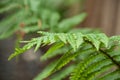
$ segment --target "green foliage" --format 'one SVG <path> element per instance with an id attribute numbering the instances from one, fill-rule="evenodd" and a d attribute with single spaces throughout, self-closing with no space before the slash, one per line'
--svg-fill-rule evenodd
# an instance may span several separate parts
<path id="1" fill-rule="evenodd" d="M 20 35 L 38 31 L 39 30 L 48 30 L 52 32 L 67 32 L 72 28 L 84 20 L 86 16 L 86 13 L 82 13 L 77 15 L 70 18 L 64 19 L 61 17 L 64 15 L 65 11 L 62 11 L 61 5 L 67 8 L 68 7 L 73 4 L 71 4 L 71 2 L 75 3 L 78 0 L 70 0 L 66 1 L 62 0 L 57 1 L 55 0 L 2 0 L 0 6 L 0 14 L 6 14 L 4 18 L 0 21 L 0 39 L 4 39 L 9 37 L 10 36 L 19 32 Z M 62 28 L 66 28 L 67 29 L 62 29 Z M 70 3 L 69 5 L 66 3 Z M 53 4 L 55 5 L 50 5 Z"/>
<path id="2" fill-rule="evenodd" d="M 19 49 L 21 51 L 16 51 L 9 57 L 9 61 L 10 60 L 16 56 L 33 47 L 33 46 L 38 47 L 34 49 L 36 50 L 41 46 L 49 45 L 53 44 L 53 46 L 43 55 L 42 59 L 45 60 L 50 56 L 53 55 L 54 51 L 55 51 L 62 48 L 63 47 L 71 45 L 69 46 L 71 47 L 67 48 L 67 52 L 62 55 L 60 59 L 56 61 L 56 62 L 52 68 L 48 68 L 51 69 L 47 72 L 48 71 L 43 71 L 41 74 L 40 76 L 38 76 L 36 80 L 42 80 L 47 77 L 51 75 L 50 74 L 56 73 L 56 71 L 58 71 L 62 69 L 64 70 L 65 65 L 67 68 L 67 64 L 71 62 L 71 65 L 74 65 L 74 67 L 68 74 L 66 73 L 62 74 L 68 76 L 69 73 L 70 77 L 70 80 L 107 80 L 112 79 L 110 80 L 118 79 L 120 74 L 119 70 L 120 68 L 120 63 L 119 65 L 120 57 L 120 52 L 119 54 L 120 49 L 119 48 L 115 48 L 116 46 L 115 41 L 119 42 L 119 36 L 111 37 L 110 38 L 108 37 L 103 33 L 91 33 L 85 34 L 80 32 L 72 33 L 73 32 L 67 33 L 53 33 L 43 32 L 41 31 L 37 33 L 39 33 L 43 36 L 36 38 L 35 38 L 29 41 L 22 41 L 26 43 L 27 43 L 23 48 Z M 42 73 L 44 72 L 45 73 L 43 77 L 42 74 Z M 111 69 L 112 69 L 112 71 L 108 71 Z M 106 74 L 103 74 L 104 72 Z M 103 75 L 101 76 L 102 73 Z M 53 79 L 52 77 L 51 80 Z M 117 47 L 119 47 L 118 45 Z M 56 54 L 57 56 L 57 53 Z M 62 80 L 62 77 L 61 78 Z"/>
<path id="3" fill-rule="evenodd" d="M 36 52 L 41 46 L 49 45 L 51 46 L 48 50 L 40 59 L 43 61 L 47 60 L 55 56 L 60 55 L 60 59 L 54 61 L 49 64 L 34 80 L 42 80 L 48 77 L 52 80 L 61 80 L 65 78 L 66 77 L 71 77 L 68 79 L 73 80 L 115 80 L 115 79 L 119 80 L 120 78 L 120 63 L 119 65 L 120 59 L 120 36 L 116 36 L 108 37 L 103 33 L 89 29 L 74 29 L 72 28 L 79 24 L 85 19 L 87 14 L 83 12 L 83 13 L 65 19 L 63 16 L 64 16 L 69 6 L 76 2 L 78 3 L 83 0 L 2 0 L 0 4 L 0 14 L 4 15 L 5 17 L 1 20 L 0 25 L 0 39 L 3 39 L 8 37 L 16 33 L 22 35 L 27 33 L 35 32 L 39 30 L 46 30 L 50 32 L 39 31 L 40 37 L 34 38 L 28 41 L 22 41 L 23 43 L 27 43 L 26 45 L 21 48 L 20 47 L 16 47 L 15 52 L 9 56 L 8 60 L 10 60 L 19 55 L 23 53 L 33 47 L 34 47 Z M 62 9 L 65 8 L 67 9 Z M 51 32 L 53 33 L 48 33 Z"/>
<path id="4" fill-rule="evenodd" d="M 60 43 L 52 45 L 52 47 L 46 52 L 44 56 L 41 57 L 41 60 L 45 60 L 54 56 L 55 55 L 57 54 L 53 52 L 55 51 L 53 50 L 56 50 L 62 47 L 63 46 L 64 46 L 64 43 Z M 64 48 L 65 48 L 66 47 L 64 47 Z M 65 50 L 64 49 L 64 51 L 65 51 Z M 52 55 L 51 56 L 51 54 L 52 54 Z"/>
<path id="5" fill-rule="evenodd" d="M 50 64 L 39 74 L 38 75 L 34 80 L 42 80 L 50 75 L 51 72 L 54 68 L 57 62 L 57 60 L 55 61 Z"/>
<path id="6" fill-rule="evenodd" d="M 81 33 L 51 33 L 45 32 L 39 31 L 41 32 L 37 32 L 43 35 L 42 37 L 34 38 L 31 40 L 27 42 L 29 43 L 22 48 L 25 50 L 27 50 L 36 45 L 37 50 L 39 46 L 40 47 L 43 43 L 43 45 L 52 44 L 56 42 L 60 42 L 60 41 L 64 43 L 64 44 L 68 44 L 72 46 L 71 47 L 75 50 L 73 51 L 76 51 L 83 42 L 84 44 L 83 38 L 86 38 L 86 41 L 91 41 L 91 44 L 92 42 L 94 46 L 94 42 L 96 39 L 99 44 L 102 43 L 100 39 L 99 41 L 97 38 L 97 35 L 105 35 L 101 33 L 97 34 L 90 34 L 96 36 L 94 39 L 88 38 L 89 36 L 90 35 L 86 34 L 85 35 Z M 98 50 L 96 46 L 94 47 Z M 14 57 L 15 56 L 11 56 L 9 57 Z M 23 41 L 26 42 L 28 41 Z M 105 45 L 104 47 L 106 47 Z M 18 54 L 20 54 L 19 52 Z M 10 59 L 12 58 L 8 58 Z M 102 40 L 102 37 L 101 38 Z M 79 43 L 79 46 L 78 45 Z"/>
<path id="7" fill-rule="evenodd" d="M 75 67 L 74 65 L 71 65 L 61 71 L 58 72 L 52 76 L 51 77 L 50 79 L 53 80 L 61 80 L 65 78 L 66 76 L 70 76 L 69 75 Z"/>
<path id="8" fill-rule="evenodd" d="M 75 16 L 71 18 L 66 19 L 62 21 L 58 24 L 58 28 L 60 28 L 57 30 L 63 30 L 60 32 L 66 32 L 76 25 L 80 24 L 84 19 L 86 17 L 86 13 L 82 13 L 79 15 Z"/>

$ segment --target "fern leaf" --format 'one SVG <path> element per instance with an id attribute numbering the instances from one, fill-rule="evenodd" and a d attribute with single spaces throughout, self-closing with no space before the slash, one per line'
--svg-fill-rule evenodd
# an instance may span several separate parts
<path id="1" fill-rule="evenodd" d="M 55 50 L 59 49 L 60 48 L 65 44 L 63 43 L 56 43 L 58 44 L 54 44 L 42 57 L 41 56 L 41 60 L 45 60 L 49 58 Z"/>
<path id="2" fill-rule="evenodd" d="M 65 43 L 67 43 L 67 37 L 66 39 L 67 35 L 63 33 L 60 33 L 60 35 L 58 35 L 58 38 Z"/>
<path id="3" fill-rule="evenodd" d="M 119 63 L 120 59 L 120 55 L 116 55 L 118 56 L 114 56 L 113 59 Z"/>
<path id="4" fill-rule="evenodd" d="M 108 71 L 114 67 L 116 65 L 111 64 L 103 67 L 99 70 L 92 73 L 87 76 L 87 79 L 90 80 L 97 80 L 100 75 L 105 72 Z"/>
<path id="5" fill-rule="evenodd" d="M 55 35 L 48 35 L 49 37 L 50 44 L 52 44 L 56 42 L 56 40 Z"/>
<path id="6" fill-rule="evenodd" d="M 33 12 L 37 12 L 39 8 L 40 2 L 42 1 L 38 0 L 36 0 L 32 1 L 34 0 L 29 0 L 30 4 L 30 8 Z"/>
<path id="7" fill-rule="evenodd" d="M 37 42 L 37 40 L 38 38 L 35 39 L 34 37 L 30 42 L 31 43 L 27 43 L 24 47 L 23 45 L 23 49 L 27 49 L 27 50 L 33 47 Z"/>
<path id="8" fill-rule="evenodd" d="M 92 42 L 92 43 L 98 51 L 100 46 L 100 41 L 97 40 L 96 35 L 92 34 L 89 34 L 85 36 L 88 40 L 88 41 Z"/>
<path id="9" fill-rule="evenodd" d="M 120 36 L 112 36 L 111 38 L 110 36 L 110 40 L 109 38 L 111 45 L 110 43 L 110 47 L 114 45 L 115 46 L 116 46 L 120 45 Z"/>
<path id="10" fill-rule="evenodd" d="M 84 73 L 86 74 L 90 74 L 91 73 L 102 69 L 102 67 L 112 64 L 112 62 L 108 59 L 104 59 L 102 60 L 101 60 L 95 63 L 88 67 Z"/>
<path id="11" fill-rule="evenodd" d="M 57 30 L 54 29 L 57 29 L 55 28 L 58 23 L 58 22 L 60 18 L 60 14 L 56 12 L 53 12 L 51 15 L 49 22 L 51 29 L 49 29 L 53 32 Z"/>
<path id="12" fill-rule="evenodd" d="M 81 48 L 80 53 L 81 51 L 80 56 L 77 57 L 81 60 L 84 60 L 85 58 L 90 56 L 90 55 L 95 53 L 96 51 L 96 49 L 92 48 L 85 48 L 87 49 L 82 49 Z"/>
<path id="13" fill-rule="evenodd" d="M 43 41 L 44 45 L 43 43 L 43 46 L 49 44 L 50 42 L 49 37 L 48 36 L 44 36 Z"/>
<path id="14" fill-rule="evenodd" d="M 72 34 L 68 34 L 67 37 L 68 42 L 72 47 L 74 50 L 75 52 L 77 49 L 76 42 L 75 38 L 76 39 L 74 35 Z"/>
<path id="15" fill-rule="evenodd" d="M 16 56 L 17 56 L 25 52 L 26 50 L 27 49 L 16 48 L 14 53 L 9 56 L 8 60 L 10 60 Z"/>
<path id="16" fill-rule="evenodd" d="M 110 69 L 111 69 L 117 65 L 115 64 L 109 59 L 103 59 L 103 60 L 95 63 L 89 67 L 87 67 L 89 68 L 85 70 L 88 71 L 83 73 L 87 74 L 85 73 L 89 74 L 89 76 L 88 74 L 89 78 L 86 79 L 90 80 L 88 79 L 93 80 L 95 77 L 96 79 L 94 80 L 99 79 L 97 77 L 101 74 L 105 72 L 109 72 L 108 71 L 110 72 L 106 74 L 109 74 L 107 75 L 111 74 Z M 120 61 L 120 57 L 118 56 L 112 56 L 114 60 L 116 60 L 118 63 Z M 103 76 L 105 76 L 104 74 Z M 92 77 L 90 77 L 90 76 L 91 76 Z M 104 80 L 104 79 L 103 78 L 103 80 Z"/>
<path id="17" fill-rule="evenodd" d="M 76 48 L 78 49 L 80 46 L 84 41 L 83 42 L 83 37 L 81 33 L 76 33 L 75 37 L 76 36 L 75 40 L 76 38 Z"/>
<path id="18" fill-rule="evenodd" d="M 109 41 L 109 40 L 107 36 L 105 34 L 101 33 L 99 34 L 97 34 L 97 36 L 98 40 L 102 42 L 107 49 Z"/>
<path id="19" fill-rule="evenodd" d="M 69 51 L 66 53 L 59 59 L 57 64 L 51 73 L 52 73 L 60 69 L 72 60 L 80 53 L 76 53 L 72 54 L 71 51 Z"/>
<path id="20" fill-rule="evenodd" d="M 112 51 L 108 51 L 108 54 L 113 57 L 114 56 L 119 56 L 120 54 L 120 49 L 119 49 Z"/>
<path id="21" fill-rule="evenodd" d="M 81 23 L 79 22 L 81 22 L 85 19 L 86 15 L 86 13 L 82 13 L 79 15 L 75 16 L 71 18 L 66 19 L 60 22 L 58 26 L 59 29 L 63 31 L 62 32 L 65 32 L 74 26 L 76 26 L 76 25 Z M 63 30 L 63 29 L 64 29 L 65 30 Z"/>
<path id="22" fill-rule="evenodd" d="M 46 36 L 50 34 L 47 32 L 39 31 L 36 33 L 38 33 L 44 36 L 46 35 Z M 51 32 L 51 34 L 52 34 L 52 33 Z"/>
<path id="23" fill-rule="evenodd" d="M 120 78 L 120 70 L 117 70 L 109 74 L 104 76 L 105 77 L 103 77 L 98 80 L 115 80 L 119 78 Z"/>
<path id="24" fill-rule="evenodd" d="M 24 48 L 19 48 L 15 49 L 15 52 L 10 55 L 8 59 L 9 60 L 10 60 L 19 55 L 23 53 L 33 47 L 36 43 L 36 39 L 33 39 L 29 42 L 31 43 L 29 43 L 24 46 L 22 47 Z"/>
<path id="25" fill-rule="evenodd" d="M 39 38 L 36 43 L 37 43 L 35 49 L 35 53 L 41 45 L 42 41 L 42 40 L 43 39 Z"/>
<path id="26" fill-rule="evenodd" d="M 67 76 L 69 76 L 69 75 L 75 67 L 74 65 L 71 65 L 61 71 L 56 73 L 54 74 L 56 75 L 51 76 L 50 80 L 61 80 Z"/>
<path id="27" fill-rule="evenodd" d="M 72 80 L 78 80 L 83 77 L 83 78 L 85 77 L 81 75 L 85 75 L 83 73 L 87 67 L 93 63 L 101 60 L 101 59 L 105 59 L 104 58 L 102 54 L 96 54 L 98 55 L 93 55 L 86 59 L 82 62 L 78 64 L 77 69 L 76 67 L 72 74 L 71 79 Z"/>
<path id="28" fill-rule="evenodd" d="M 69 43 L 74 50 L 75 51 L 78 49 L 83 42 L 87 42 L 83 39 L 85 35 L 86 39 L 87 37 L 87 40 L 93 42 L 91 43 L 95 45 L 93 46 L 95 46 L 97 50 L 99 50 L 100 44 L 101 43 L 96 36 L 99 34 L 95 35 L 95 34 L 84 35 L 80 33 L 73 33 L 75 34 L 71 33 L 54 33 L 42 32 L 38 32 L 43 35 L 43 36 L 39 38 L 35 38 L 30 41 L 29 41 L 27 45 L 23 47 L 24 49 L 26 47 L 27 50 L 34 46 L 35 45 L 37 45 L 35 50 L 37 50 L 40 46 L 40 44 L 46 45 L 55 43 L 61 41 L 65 43 L 65 44 Z"/>
<path id="29" fill-rule="evenodd" d="M 44 23 L 46 23 L 49 18 L 51 13 L 49 9 L 43 9 L 45 10 L 41 9 L 42 11 L 40 15 L 41 15 L 41 18 Z"/>
<path id="30" fill-rule="evenodd" d="M 21 7 L 20 6 L 20 5 L 16 3 L 12 3 L 0 9 L 0 13 L 4 13 L 5 12 L 13 9 Z"/>
<path id="31" fill-rule="evenodd" d="M 50 75 L 50 73 L 56 65 L 57 61 L 57 60 L 51 63 L 39 74 L 37 74 L 39 75 L 35 77 L 34 80 L 42 80 Z"/>
<path id="32" fill-rule="evenodd" d="M 113 41 L 120 41 L 120 36 L 114 36 L 110 37 L 110 40 Z"/>
<path id="33" fill-rule="evenodd" d="M 27 27 L 27 26 L 22 30 L 26 33 L 30 33 L 33 32 L 40 30 L 41 29 L 37 26 L 31 26 Z"/>

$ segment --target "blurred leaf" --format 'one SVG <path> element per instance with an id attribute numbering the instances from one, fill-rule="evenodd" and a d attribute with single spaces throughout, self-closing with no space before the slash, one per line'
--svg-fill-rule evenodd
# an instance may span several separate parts
<path id="1" fill-rule="evenodd" d="M 75 26 L 81 23 L 81 21 L 82 23 L 85 18 L 86 18 L 87 14 L 86 13 L 82 13 L 78 15 L 71 18 L 66 19 L 60 22 L 58 26 L 59 30 L 61 30 L 61 32 L 67 32 L 68 31 Z"/>
<path id="2" fill-rule="evenodd" d="M 51 70 L 52 71 L 56 64 L 57 60 L 51 63 L 39 74 L 38 75 L 38 76 L 33 79 L 35 80 L 42 80 L 50 75 Z"/>

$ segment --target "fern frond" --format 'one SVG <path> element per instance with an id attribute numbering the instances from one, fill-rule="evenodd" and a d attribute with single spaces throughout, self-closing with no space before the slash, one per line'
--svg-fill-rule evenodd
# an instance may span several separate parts
<path id="1" fill-rule="evenodd" d="M 77 69 L 76 67 L 72 74 L 71 79 L 72 80 L 78 80 L 83 78 L 81 77 L 86 77 L 82 75 L 85 75 L 83 73 L 86 68 L 93 63 L 101 60 L 101 59 L 105 59 L 104 58 L 102 54 L 95 54 L 97 55 L 92 55 L 88 58 L 85 59 L 85 60 L 78 64 Z"/>
<path id="2" fill-rule="evenodd" d="M 58 61 L 58 62 L 52 72 L 52 73 L 58 70 L 59 70 L 68 63 L 76 57 L 79 53 L 71 53 L 71 50 L 69 51 L 62 56 Z M 64 62 L 64 60 L 65 60 L 65 61 Z"/>
<path id="3" fill-rule="evenodd" d="M 114 67 L 116 65 L 110 64 L 112 65 L 108 65 L 101 68 L 103 69 L 93 72 L 87 76 L 87 79 L 90 80 L 100 80 L 98 78 L 99 76 L 107 71 L 108 71 Z"/>
<path id="4" fill-rule="evenodd" d="M 75 65 L 71 65 L 61 71 L 60 71 L 56 73 L 54 74 L 56 75 L 51 76 L 50 80 L 61 80 L 67 76 L 69 76 L 72 71 L 75 67 Z"/>
<path id="5" fill-rule="evenodd" d="M 54 33 L 42 32 L 38 32 L 41 33 L 43 36 L 39 38 L 41 39 L 37 38 L 33 39 L 30 41 L 28 42 L 30 43 L 26 44 L 30 46 L 26 49 L 28 49 L 32 47 L 37 44 L 39 43 L 37 43 L 40 39 L 41 41 L 40 40 L 41 44 L 45 45 L 50 44 L 51 44 L 61 41 L 65 43 L 65 44 L 69 43 L 74 50 L 75 52 L 83 42 L 86 42 L 86 40 L 84 40 L 84 37 L 89 41 L 93 42 L 92 43 L 92 45 L 93 43 L 98 51 L 101 42 L 100 42 L 98 38 L 97 40 L 97 35 L 99 34 L 90 34 L 92 35 L 85 34 L 85 35 L 81 33 Z M 65 36 L 66 34 L 66 37 L 63 37 L 63 40 L 62 38 L 63 34 Z M 36 47 L 38 48 L 41 46 Z M 101 39 L 103 39 L 102 37 Z"/>
<path id="6" fill-rule="evenodd" d="M 16 9 L 20 7 L 20 5 L 16 3 L 12 3 L 0 9 L 0 13 L 3 13 L 11 10 Z"/>
<path id="7" fill-rule="evenodd" d="M 112 45 L 120 45 L 120 36 L 112 36 L 111 38 L 110 36 L 110 41 Z"/>
<path id="8" fill-rule="evenodd" d="M 79 64 L 77 68 L 76 68 L 72 74 L 71 79 L 72 80 L 76 80 L 83 79 L 87 80 L 85 79 L 89 80 L 93 80 L 94 79 L 96 80 L 97 79 L 99 80 L 98 77 L 97 78 L 96 75 L 97 77 L 98 76 L 104 72 L 107 72 L 108 69 L 113 69 L 109 66 L 115 66 L 117 65 L 113 63 L 115 62 L 110 61 L 112 60 L 110 59 L 104 55 L 102 54 L 97 54 L 95 57 L 94 55 L 92 59 L 92 57 L 86 58 L 86 60 L 85 60 Z M 119 62 L 120 61 L 120 57 L 118 56 L 112 56 L 114 59 L 115 60 Z M 112 73 L 111 72 L 109 73 L 108 74 L 108 75 Z M 104 79 L 102 80 L 106 80 L 108 79 Z M 115 79 L 110 79 L 113 80 Z M 103 76 L 105 76 L 104 74 Z M 95 77 L 96 77 L 96 78 L 96 79 L 95 79 Z M 92 60 L 93 59 L 95 60 Z"/>
<path id="9" fill-rule="evenodd" d="M 108 38 L 105 34 L 101 33 L 97 34 L 96 35 L 94 34 L 89 34 L 84 36 L 89 40 L 87 41 L 92 42 L 96 49 L 99 50 L 100 45 L 101 43 L 105 45 L 103 46 L 107 48 L 108 46 L 109 39 Z"/>
<path id="10" fill-rule="evenodd" d="M 42 80 L 50 75 L 51 72 L 54 68 L 56 66 L 57 60 L 51 63 L 39 74 L 38 75 L 35 79 L 34 77 L 34 80 Z"/>
<path id="11" fill-rule="evenodd" d="M 110 70 L 114 70 L 114 71 L 117 71 L 117 69 L 120 67 L 116 66 L 116 64 L 114 62 L 111 61 L 111 59 L 108 58 L 107 59 L 104 59 L 98 62 L 95 63 L 89 67 L 86 70 L 84 74 L 86 74 L 87 73 L 88 74 L 88 77 L 87 78 L 88 80 L 93 80 L 94 79 L 97 80 L 97 79 L 99 80 L 98 78 L 101 78 L 101 77 L 99 77 L 102 73 L 106 73 L 108 75 L 112 73 Z M 118 62 L 120 61 L 120 57 L 119 56 L 112 56 L 114 60 L 116 60 Z M 105 74 L 102 75 L 103 77 L 105 77 Z M 108 79 L 103 79 L 103 80 L 108 80 Z M 111 80 L 115 80 L 111 78 Z M 90 77 L 88 78 L 88 77 Z M 102 80 L 100 79 L 100 80 Z M 118 57 L 118 58 L 117 57 Z M 87 71 L 87 72 L 86 71 Z"/>
<path id="12" fill-rule="evenodd" d="M 37 39 L 32 39 L 29 44 L 26 45 L 22 48 L 16 48 L 14 53 L 9 56 L 8 60 L 10 60 L 15 57 L 23 53 L 31 48 L 36 44 L 37 44 Z M 39 38 L 38 37 L 38 39 L 39 39 Z"/>
<path id="13" fill-rule="evenodd" d="M 115 70 L 117 71 L 113 71 L 113 72 L 109 74 L 104 76 L 105 77 L 103 77 L 98 80 L 115 80 L 119 78 L 120 78 L 120 70 Z"/>
<path id="14" fill-rule="evenodd" d="M 58 37 L 62 42 L 67 43 L 67 38 L 66 40 L 67 35 L 63 33 L 61 33 Z"/>
<path id="15" fill-rule="evenodd" d="M 54 44 L 42 58 L 42 59 L 46 59 L 49 58 L 49 55 L 54 55 L 51 53 L 65 46 L 66 45 L 70 45 L 68 49 L 68 52 L 63 54 L 61 58 L 57 61 L 53 68 L 49 71 L 49 75 L 48 74 L 48 72 L 46 77 L 62 68 L 66 65 L 71 61 L 76 61 L 78 65 L 73 70 L 71 74 L 71 80 L 95 80 L 111 78 L 108 76 L 111 75 L 118 77 L 114 79 L 118 79 L 119 78 L 118 75 L 119 74 L 118 71 L 120 67 L 119 61 L 120 61 L 119 45 L 118 48 L 108 48 L 108 46 L 111 46 L 111 40 L 113 40 L 113 42 L 112 42 L 113 44 L 116 39 L 111 37 L 109 39 L 105 34 L 101 33 L 94 34 L 94 33 L 87 34 L 83 34 L 79 32 L 75 33 L 57 33 L 41 32 L 37 32 L 39 33 L 43 36 L 40 37 L 31 39 L 32 40 L 25 42 L 28 44 L 21 48 L 21 52 L 17 51 L 9 57 L 9 60 L 27 50 L 35 46 L 36 46 L 35 50 L 36 50 L 40 47 L 45 45 L 49 45 Z M 107 72 L 114 67 L 116 67 L 113 72 L 106 73 Z M 103 74 L 101 78 L 101 75 L 103 73 L 105 73 L 107 74 Z M 118 38 L 120 37 L 117 37 L 118 42 L 119 41 Z M 106 76 L 108 77 L 105 77 Z"/>
<path id="16" fill-rule="evenodd" d="M 78 25 L 79 24 L 86 18 L 87 14 L 86 13 L 82 13 L 79 15 L 75 16 L 71 18 L 66 19 L 60 22 L 58 26 L 59 29 L 63 31 L 62 32 L 68 32 L 66 31 L 72 28 L 72 27 Z M 65 30 L 63 30 L 63 29 L 64 29 Z"/>
<path id="17" fill-rule="evenodd" d="M 23 48 L 16 48 L 14 53 L 9 56 L 8 60 L 10 60 L 16 56 L 17 56 L 25 52 L 27 49 Z"/>
<path id="18" fill-rule="evenodd" d="M 92 42 L 96 49 L 99 50 L 100 45 L 100 41 L 96 40 L 96 38 L 97 40 L 96 35 L 92 34 L 89 34 L 85 37 L 91 42 Z"/>
<path id="19" fill-rule="evenodd" d="M 110 37 L 110 40 L 113 41 L 120 41 L 120 36 L 114 36 Z"/>
<path id="20" fill-rule="evenodd" d="M 53 56 L 55 50 L 59 49 L 60 48 L 65 45 L 63 44 L 65 43 L 60 43 L 62 42 L 52 45 L 52 47 L 50 47 L 50 48 L 41 58 L 41 60 L 45 60 L 52 56 Z M 37 49 L 36 48 L 36 50 L 37 50 Z"/>
<path id="21" fill-rule="evenodd" d="M 30 33 L 40 30 L 40 27 L 36 26 L 27 26 L 23 29 L 22 30 L 26 33 Z"/>
<path id="22" fill-rule="evenodd" d="M 36 40 L 38 41 L 35 43 L 37 43 L 35 49 L 35 53 L 41 45 L 42 41 L 42 39 L 40 38 Z"/>
<path id="23" fill-rule="evenodd" d="M 105 34 L 101 33 L 102 34 L 97 34 L 97 38 L 107 49 L 108 47 L 109 39 Z"/>
<path id="24" fill-rule="evenodd" d="M 59 13 L 57 12 L 53 12 L 51 15 L 50 20 L 49 18 L 50 30 L 51 31 L 53 32 L 57 30 L 54 29 L 59 22 L 59 21 L 61 17 Z"/>

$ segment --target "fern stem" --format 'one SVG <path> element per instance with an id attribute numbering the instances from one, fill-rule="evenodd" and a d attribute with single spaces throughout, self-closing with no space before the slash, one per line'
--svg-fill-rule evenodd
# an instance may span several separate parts
<path id="1" fill-rule="evenodd" d="M 101 49 L 99 51 L 105 55 L 116 65 L 117 65 L 117 66 L 120 70 L 120 64 L 115 60 L 114 59 L 113 57 L 112 57 L 106 52 Z"/>
<path id="2" fill-rule="evenodd" d="M 99 49 L 99 51 L 108 57 L 120 70 L 120 64 L 115 60 L 113 60 L 115 59 L 108 54 L 108 53 L 101 49 Z M 90 44 L 94 47 L 94 45 L 89 41 L 85 40 L 86 42 Z"/>

